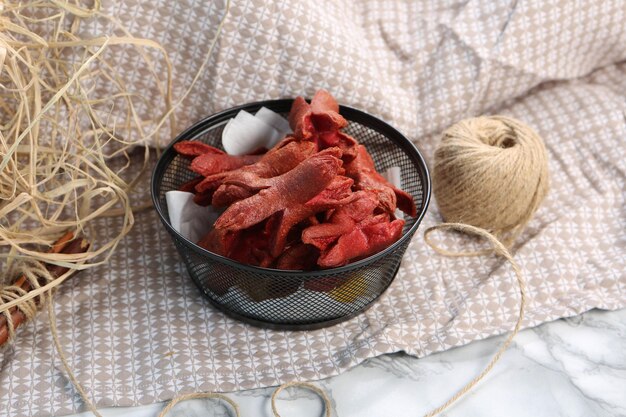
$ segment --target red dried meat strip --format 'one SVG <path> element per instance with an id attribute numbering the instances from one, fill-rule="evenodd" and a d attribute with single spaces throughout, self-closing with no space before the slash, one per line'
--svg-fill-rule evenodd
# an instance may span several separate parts
<path id="1" fill-rule="evenodd" d="M 230 252 L 237 242 L 240 234 L 239 232 L 229 232 L 212 229 L 196 244 L 216 254 L 229 257 Z M 221 263 L 217 262 L 213 264 L 215 275 L 212 274 L 204 283 L 210 290 L 219 295 L 224 295 L 231 287 L 237 283 L 237 279 L 230 274 L 220 274 L 219 270 L 225 267 Z"/>
<path id="2" fill-rule="evenodd" d="M 340 148 L 343 153 L 342 160 L 345 162 L 349 162 L 355 159 L 357 155 L 357 148 L 358 142 L 351 136 L 340 131 L 328 131 L 319 133 L 317 137 L 318 149 L 324 149 L 335 146 Z"/>
<path id="3" fill-rule="evenodd" d="M 193 201 L 197 204 L 203 206 L 210 206 L 212 197 L 212 192 L 207 192 L 197 193 L 195 188 L 204 178 L 200 176 L 184 183 L 179 187 L 179 191 L 194 193 Z"/>
<path id="4" fill-rule="evenodd" d="M 229 255 L 233 259 L 242 263 L 249 265 L 264 267 L 270 267 L 274 263 L 275 257 L 271 256 L 269 245 L 271 230 L 271 221 L 268 221 L 242 231 L 238 242 Z"/>
<path id="5" fill-rule="evenodd" d="M 325 268 L 329 268 L 341 266 L 353 261 L 367 257 L 380 251 L 395 242 L 401 237 L 404 224 L 403 220 L 397 219 L 390 222 L 388 214 L 381 214 L 367 219 L 359 224 L 351 231 L 341 236 L 334 245 L 327 250 L 322 252 L 318 260 L 318 266 Z"/>
<path id="6" fill-rule="evenodd" d="M 232 230 L 242 230 L 260 222 L 272 215 L 288 207 L 304 204 L 325 189 L 337 175 L 342 165 L 341 152 L 338 148 L 329 148 L 310 157 L 291 170 L 279 176 L 270 178 L 258 178 L 253 182 L 247 182 L 246 186 L 252 189 L 261 189 L 259 192 L 250 197 L 232 204 L 215 222 L 215 227 L 219 229 Z"/>
<path id="7" fill-rule="evenodd" d="M 179 187 L 179 191 L 189 192 L 194 193 L 195 191 L 195 186 L 200 183 L 203 179 L 203 178 L 204 177 L 200 176 L 192 179 L 184 183 Z"/>
<path id="8" fill-rule="evenodd" d="M 258 162 L 240 168 L 236 170 L 208 176 L 200 183 L 196 187 L 196 192 L 201 192 L 211 190 L 217 190 L 227 177 L 236 180 L 238 175 L 242 173 L 250 173 L 263 178 L 267 178 L 280 175 L 292 169 L 315 152 L 315 148 L 314 144 L 303 142 L 296 142 L 292 141 L 277 149 L 273 149 L 261 157 Z M 219 206 L 224 204 L 215 204 Z"/>
<path id="9" fill-rule="evenodd" d="M 232 184 L 221 184 L 213 194 L 211 202 L 216 207 L 226 207 L 235 202 L 252 196 L 255 192 L 247 188 Z"/>
<path id="10" fill-rule="evenodd" d="M 353 199 L 354 195 L 351 190 L 353 179 L 338 175 L 331 182 L 324 190 L 310 200 L 303 204 L 289 206 L 284 209 L 278 221 L 272 238 L 271 251 L 273 256 L 278 257 L 284 250 L 289 233 L 294 226 L 308 219 L 313 218 L 315 214 L 345 205 Z"/>
<path id="11" fill-rule="evenodd" d="M 289 116 L 289 122 L 295 136 L 298 140 L 315 141 L 319 146 L 320 151 L 330 146 L 337 146 L 318 141 L 322 133 L 329 133 L 337 132 L 347 125 L 347 121 L 339 113 L 339 106 L 335 99 L 325 90 L 319 90 L 312 99 L 310 104 L 305 101 L 302 97 L 297 97 L 294 101 Z"/>
<path id="12" fill-rule="evenodd" d="M 294 133 L 294 137 L 300 140 L 312 140 L 314 135 L 314 127 L 311 120 L 311 112 L 310 105 L 303 97 L 297 97 L 294 101 L 291 108 L 288 119 L 291 128 Z"/>
<path id="13" fill-rule="evenodd" d="M 174 144 L 173 146 L 176 152 L 184 156 L 190 157 L 194 157 L 199 156 L 205 154 L 211 154 L 222 155 L 226 153 L 219 149 L 198 141 L 181 141 Z"/>
<path id="14" fill-rule="evenodd" d="M 323 251 L 336 242 L 341 236 L 350 232 L 361 222 L 367 218 L 373 216 L 374 211 L 379 203 L 375 194 L 365 191 L 360 191 L 353 194 L 352 201 L 336 209 L 327 221 L 307 228 L 302 232 L 302 242 L 312 245 Z"/>
<path id="15" fill-rule="evenodd" d="M 319 254 L 319 250 L 313 246 L 299 243 L 287 248 L 276 261 L 276 268 L 286 270 L 311 270 L 315 268 Z"/>
<path id="16" fill-rule="evenodd" d="M 212 228 L 197 244 L 202 247 L 212 252 L 226 257 L 230 257 L 233 250 L 239 241 L 240 233 Z"/>
<path id="17" fill-rule="evenodd" d="M 253 164 L 257 162 L 261 159 L 262 155 L 241 155 L 239 156 L 224 154 L 205 153 L 194 158 L 190 165 L 190 169 L 196 173 L 206 177 L 211 175 L 234 170 L 244 166 Z"/>
<path id="18" fill-rule="evenodd" d="M 339 106 L 329 93 L 324 90 L 319 90 L 311 101 L 311 121 L 317 132 L 336 131 L 346 127 L 348 123 L 345 118 L 339 114 Z"/>
<path id="19" fill-rule="evenodd" d="M 326 222 L 306 228 L 302 233 L 302 242 L 317 247 L 321 252 L 318 265 L 325 268 L 343 265 L 354 260 L 363 258 L 379 251 L 397 240 L 401 235 L 404 221 L 400 220 L 390 221 L 390 216 L 386 213 L 374 215 L 379 202 L 376 194 L 370 191 L 360 191 L 355 194 L 353 201 L 336 209 Z M 312 281 L 307 288 L 318 291 L 327 291 L 338 284 L 333 280 L 319 281 Z"/>
<path id="20" fill-rule="evenodd" d="M 416 206 L 411 195 L 395 187 L 377 172 L 372 158 L 363 145 L 358 145 L 356 158 L 345 165 L 346 175 L 354 179 L 356 189 L 375 192 L 380 202 L 380 207 L 392 216 L 396 208 L 398 208 L 412 217 L 416 217 Z"/>
<path id="21" fill-rule="evenodd" d="M 201 206 L 206 206 L 204 207 L 211 205 L 212 197 L 212 192 L 208 191 L 207 192 L 197 193 L 194 195 L 193 199 L 194 203 Z"/>
<path id="22" fill-rule="evenodd" d="M 320 114 L 329 111 L 332 112 L 339 113 L 339 106 L 336 100 L 326 89 L 321 89 L 316 92 L 311 102 L 311 112 Z"/>
<path id="23" fill-rule="evenodd" d="M 269 249 L 269 243 L 273 228 L 271 219 L 267 219 L 269 221 L 260 223 L 250 228 L 239 231 L 230 231 L 213 228 L 198 242 L 198 245 L 212 252 L 246 264 L 258 266 L 267 267 L 271 265 L 275 258 L 271 256 Z"/>
<path id="24" fill-rule="evenodd" d="M 314 144 L 306 142 L 290 142 L 280 148 L 272 151 L 258 163 L 230 173 L 222 180 L 222 184 L 218 187 L 213 196 L 212 204 L 217 207 L 225 207 L 237 201 L 242 200 L 251 196 L 257 191 L 252 185 L 258 178 L 268 178 L 280 175 L 285 173 L 292 169 L 315 152 Z"/>

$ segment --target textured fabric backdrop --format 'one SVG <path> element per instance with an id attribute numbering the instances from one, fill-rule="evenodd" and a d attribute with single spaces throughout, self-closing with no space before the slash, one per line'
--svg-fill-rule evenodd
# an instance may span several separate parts
<path id="1" fill-rule="evenodd" d="M 217 110 L 259 99 L 312 95 L 319 88 L 327 88 L 340 102 L 377 114 L 410 137 L 430 162 L 441 130 L 463 117 L 485 113 L 500 113 L 519 118 L 535 128 L 547 142 L 552 191 L 513 250 L 528 282 L 529 304 L 524 327 L 597 308 L 616 309 L 626 305 L 626 3 L 619 1 L 585 2 L 512 0 L 508 1 L 269 1 L 234 1 L 207 71 L 177 113 L 182 127 Z M 399 350 L 419 357 L 512 329 L 520 300 L 511 270 L 497 258 L 445 259 L 425 246 L 420 230 L 412 241 L 397 277 L 383 297 L 368 312 L 335 327 L 309 332 L 270 331 L 247 326 L 224 316 L 206 303 L 187 276 L 175 250 L 152 210 L 138 215 L 135 227 L 108 265 L 79 275 L 61 287 L 55 304 L 60 336 L 74 371 L 99 406 L 144 404 L 169 399 L 177 393 L 198 390 L 227 391 L 273 385 L 296 379 L 310 380 L 335 375 L 369 357 Z M 64 375 L 52 344 L 47 318 L 43 313 L 35 322 L 21 329 L 15 344 L 0 353 L 0 415 L 64 415 L 80 408 L 80 400 Z M 105 2 L 103 7 L 127 24 L 133 33 L 158 40 L 167 48 L 175 65 L 175 93 L 179 97 L 199 67 L 226 7 L 224 3 L 201 0 Z M 421 229 L 441 221 L 434 201 Z M 109 219 L 92 233 L 106 234 L 115 227 L 116 219 Z M 98 22 L 81 27 L 86 34 L 105 30 Z M 132 74 L 136 63 L 130 58 L 123 63 Z M 139 73 L 133 80 L 139 88 L 144 80 Z"/>

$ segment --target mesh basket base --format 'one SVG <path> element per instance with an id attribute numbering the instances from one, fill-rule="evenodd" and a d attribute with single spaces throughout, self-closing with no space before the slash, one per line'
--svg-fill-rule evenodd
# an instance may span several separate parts
<path id="1" fill-rule="evenodd" d="M 212 295 L 206 292 L 206 287 L 192 277 L 192 280 L 199 290 L 211 304 L 213 306 L 228 316 L 256 327 L 264 328 L 274 330 L 299 331 L 307 331 L 320 329 L 333 326 L 353 318 L 366 311 L 375 304 L 380 297 L 385 293 L 393 281 L 399 270 L 399 264 L 390 281 L 380 292 L 377 296 L 368 303 L 359 309 L 349 314 L 335 318 L 321 321 L 306 323 L 283 323 L 268 321 L 258 320 L 236 312 L 213 299 Z"/>

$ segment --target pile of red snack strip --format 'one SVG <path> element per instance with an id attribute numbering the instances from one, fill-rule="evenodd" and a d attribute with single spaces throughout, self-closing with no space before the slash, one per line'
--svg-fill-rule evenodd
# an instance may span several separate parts
<path id="1" fill-rule="evenodd" d="M 290 270 L 307 270 L 337 267 L 377 253 L 400 238 L 405 221 L 394 216 L 397 207 L 412 217 L 416 215 L 416 206 L 410 194 L 396 188 L 378 173 L 366 148 L 341 130 L 348 123 L 339 113 L 339 105 L 327 91 L 319 90 L 309 104 L 301 96 L 295 100 L 289 115 L 289 123 L 293 132 L 271 149 L 262 154 L 234 156 L 198 141 L 181 141 L 173 146 L 180 155 L 192 158 L 189 168 L 200 176 L 182 186 L 181 190 L 195 193 L 194 202 L 225 209 L 212 230 L 197 243 L 210 251 L 249 265 Z"/>

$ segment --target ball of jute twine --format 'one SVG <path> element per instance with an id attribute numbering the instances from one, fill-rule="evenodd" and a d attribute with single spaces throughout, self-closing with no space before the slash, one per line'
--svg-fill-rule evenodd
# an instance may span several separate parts
<path id="1" fill-rule="evenodd" d="M 521 270 L 508 249 L 533 216 L 548 191 L 548 162 L 545 146 L 540 136 L 524 123 L 506 116 L 483 116 L 460 121 L 443 132 L 442 140 L 435 153 L 433 176 L 433 191 L 443 218 L 447 222 L 428 228 L 424 234 L 425 242 L 441 255 L 455 257 L 485 255 L 491 253 L 504 258 L 512 266 L 519 289 L 520 299 L 518 316 L 514 327 L 482 372 L 457 391 L 448 401 L 426 414 L 425 417 L 432 417 L 442 412 L 474 387 L 490 372 L 509 346 L 521 328 L 526 304 L 525 282 Z M 431 239 L 432 232 L 450 230 L 478 237 L 488 242 L 492 248 L 486 250 L 456 252 L 438 246 Z"/>
<path id="2" fill-rule="evenodd" d="M 435 153 L 433 169 L 433 191 L 441 214 L 446 222 L 467 224 L 487 230 L 509 247 L 534 214 L 548 191 L 548 164 L 547 153 L 542 139 L 532 128 L 517 120 L 504 116 L 481 116 L 460 121 L 444 131 L 441 142 Z"/>

